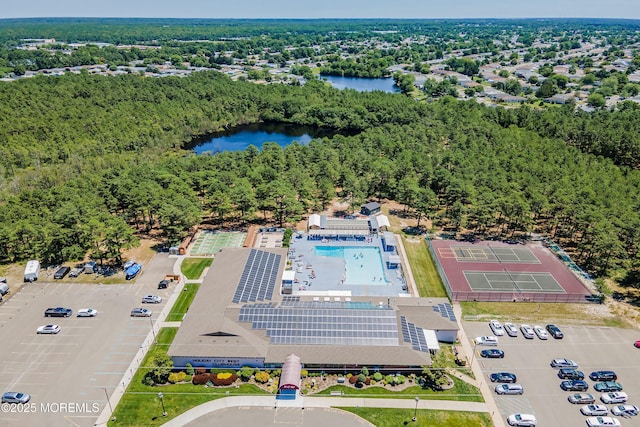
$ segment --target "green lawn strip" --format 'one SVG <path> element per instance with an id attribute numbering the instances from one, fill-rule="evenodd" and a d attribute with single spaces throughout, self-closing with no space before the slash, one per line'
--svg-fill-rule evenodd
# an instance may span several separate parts
<path id="1" fill-rule="evenodd" d="M 351 397 L 355 396 L 360 397 L 383 398 L 403 398 L 419 396 L 421 399 L 432 400 L 447 400 L 460 401 L 483 402 L 482 396 L 478 388 L 457 378 L 453 377 L 455 385 L 452 389 L 443 391 L 436 391 L 429 389 L 425 389 L 419 386 L 412 386 L 400 391 L 396 391 L 376 386 L 359 389 L 352 386 L 342 385 L 335 385 L 312 395 L 329 395 L 333 391 L 342 391 L 344 396 Z"/>
<path id="2" fill-rule="evenodd" d="M 424 239 L 420 239 L 420 242 L 410 241 L 403 235 L 403 245 L 405 249 L 419 293 L 421 297 L 447 297 L 446 291 L 432 259 Z"/>
<path id="3" fill-rule="evenodd" d="M 187 279 L 194 280 L 199 279 L 204 269 L 210 266 L 213 260 L 212 258 L 185 258 L 181 265 L 181 272 L 185 275 Z"/>
<path id="4" fill-rule="evenodd" d="M 166 321 L 182 321 L 184 315 L 187 311 L 193 300 L 199 288 L 200 284 L 198 283 L 187 283 L 184 287 L 178 298 L 174 304 L 171 310 L 166 319 Z"/>
<path id="5" fill-rule="evenodd" d="M 410 409 L 353 408 L 349 407 L 340 409 L 353 413 L 379 427 L 410 425 L 415 426 L 462 427 L 460 426 L 487 427 L 491 427 L 493 424 L 489 413 L 483 413 L 455 411 L 418 410 L 415 423 L 411 421 L 417 411 Z"/>

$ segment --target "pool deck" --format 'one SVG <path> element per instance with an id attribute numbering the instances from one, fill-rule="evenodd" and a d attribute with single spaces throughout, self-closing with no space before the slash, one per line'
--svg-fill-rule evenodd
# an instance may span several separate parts
<path id="1" fill-rule="evenodd" d="M 408 296 L 408 292 L 401 290 L 405 282 L 401 267 L 389 269 L 386 265 L 390 255 L 398 255 L 397 251 L 389 252 L 384 252 L 380 236 L 374 235 L 370 236 L 363 240 L 308 240 L 307 234 L 292 237 L 288 258 L 291 265 L 286 268 L 295 270 L 295 281 L 293 287 L 293 295 L 318 296 Z M 379 268 L 370 268 L 371 278 L 368 283 L 349 285 L 344 283 L 345 275 L 345 260 L 341 257 L 321 256 L 315 255 L 315 246 L 342 247 L 375 247 L 379 248 L 383 264 L 384 278 L 374 277 Z M 362 268 L 367 269 L 366 262 Z"/>

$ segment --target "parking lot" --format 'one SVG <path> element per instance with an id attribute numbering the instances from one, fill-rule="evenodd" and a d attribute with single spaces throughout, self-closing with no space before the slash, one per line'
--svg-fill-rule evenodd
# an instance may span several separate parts
<path id="1" fill-rule="evenodd" d="M 550 367 L 551 360 L 555 358 L 565 358 L 575 360 L 579 365 L 579 369 L 585 373 L 590 392 L 596 399 L 596 403 L 600 403 L 599 398 L 601 394 L 593 389 L 594 382 L 588 379 L 589 373 L 596 370 L 612 370 L 616 372 L 625 392 L 629 395 L 629 404 L 640 405 L 640 384 L 637 380 L 640 369 L 640 350 L 633 347 L 633 342 L 640 338 L 640 334 L 637 330 L 600 327 L 574 326 L 558 325 L 564 333 L 564 339 L 557 340 L 550 337 L 546 341 L 535 338 L 531 340 L 523 338 L 520 330 L 517 337 L 501 336 L 497 347 L 475 346 L 475 357 L 482 368 L 484 375 L 483 381 L 488 382 L 490 373 L 504 371 L 516 374 L 518 378 L 517 382 L 523 385 L 524 392 L 523 396 L 499 396 L 494 394 L 497 405 L 505 420 L 508 415 L 516 412 L 536 414 L 539 426 L 568 426 L 585 427 L 586 417 L 579 412 L 581 405 L 574 405 L 568 402 L 567 397 L 574 392 L 563 391 L 560 387 L 561 380 L 556 376 L 558 370 Z M 480 335 L 494 335 L 486 322 L 463 322 L 464 328 L 469 340 Z M 487 348 L 498 348 L 506 352 L 503 359 L 481 359 L 479 352 Z M 629 419 L 619 417 L 622 426 L 640 426 L 639 416 Z M 489 383 L 492 391 L 496 384 Z"/>
<path id="2" fill-rule="evenodd" d="M 158 281 L 167 273 L 171 273 L 173 262 L 163 253 L 152 260 L 135 283 L 108 285 L 73 283 L 36 282 L 27 284 L 0 307 L 0 390 L 28 392 L 32 396 L 30 404 L 21 409 L 29 414 L 14 412 L 4 406 L 0 412 L 0 426 L 46 425 L 51 426 L 93 426 L 97 417 L 106 404 L 107 394 L 111 394 L 118 385 L 151 328 L 152 324 L 164 306 L 174 287 L 159 291 L 156 287 Z M 58 306 L 71 308 L 75 314 L 68 318 L 44 318 L 46 308 Z M 36 330 L 39 326 L 52 323 L 60 325 L 62 330 L 56 335 L 37 335 Z M 153 310 L 153 318 L 130 318 L 130 309 L 142 306 Z M 141 298 L 147 294 L 160 295 L 164 300 L 159 304 L 140 304 Z M 92 308 L 98 311 L 97 317 L 79 318 L 75 315 L 79 308 Z"/>

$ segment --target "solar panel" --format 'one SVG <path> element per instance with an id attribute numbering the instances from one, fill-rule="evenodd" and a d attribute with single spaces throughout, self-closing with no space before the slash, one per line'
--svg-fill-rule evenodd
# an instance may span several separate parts
<path id="1" fill-rule="evenodd" d="M 281 255 L 254 249 L 251 249 L 232 300 L 234 303 L 254 301 L 270 300 L 277 282 L 277 275 L 281 259 Z"/>

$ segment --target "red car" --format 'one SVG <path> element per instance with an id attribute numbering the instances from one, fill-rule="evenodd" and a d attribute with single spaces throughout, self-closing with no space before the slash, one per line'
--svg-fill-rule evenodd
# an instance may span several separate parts
<path id="1" fill-rule="evenodd" d="M 634 345 L 636 348 L 640 348 L 640 340 L 639 340 L 635 342 Z"/>

